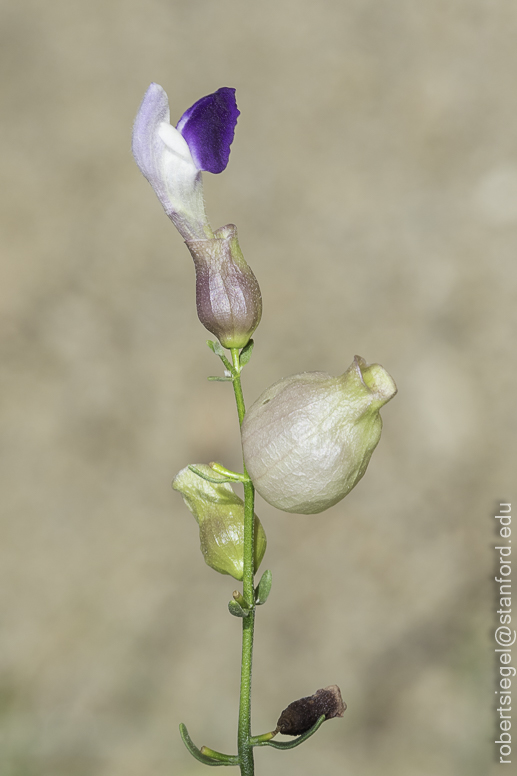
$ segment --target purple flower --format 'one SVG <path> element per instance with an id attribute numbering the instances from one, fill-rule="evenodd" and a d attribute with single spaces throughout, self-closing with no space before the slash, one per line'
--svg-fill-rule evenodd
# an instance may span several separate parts
<path id="1" fill-rule="evenodd" d="M 170 123 L 170 115 L 167 95 L 161 86 L 152 82 L 145 95 L 134 123 L 132 147 L 134 157 L 141 171 L 150 183 L 169 217 L 186 240 L 213 238 L 213 233 L 205 213 L 201 171 L 220 173 L 226 168 L 239 112 L 235 99 L 235 89 L 224 87 L 198 101 L 182 115 L 175 129 Z"/>
<path id="2" fill-rule="evenodd" d="M 227 349 L 243 348 L 260 322 L 262 306 L 260 289 L 253 273 L 246 263 L 239 246 L 235 226 L 229 225 L 213 231 L 207 219 L 203 200 L 202 171 L 220 173 L 226 168 L 239 112 L 235 99 L 235 89 L 224 87 L 200 99 L 182 115 L 176 127 L 171 126 L 168 99 L 162 87 L 152 82 L 145 95 L 134 123 L 132 150 L 138 166 L 153 188 L 166 212 L 184 238 L 195 263 L 197 308 L 200 321 Z"/>

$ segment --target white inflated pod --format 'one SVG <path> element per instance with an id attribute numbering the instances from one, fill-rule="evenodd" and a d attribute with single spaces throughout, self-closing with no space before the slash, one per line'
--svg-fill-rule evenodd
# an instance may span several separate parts
<path id="1" fill-rule="evenodd" d="M 363 476 L 381 435 L 382 421 L 378 410 L 398 392 L 395 383 L 383 367 L 377 364 L 368 365 L 364 359 L 356 355 L 353 363 L 343 375 L 335 377 L 323 372 L 308 372 L 284 378 L 267 389 L 247 411 L 242 426 L 242 445 L 246 468 L 259 494 L 270 504 L 284 511 L 305 514 L 320 513 L 343 499 Z"/>

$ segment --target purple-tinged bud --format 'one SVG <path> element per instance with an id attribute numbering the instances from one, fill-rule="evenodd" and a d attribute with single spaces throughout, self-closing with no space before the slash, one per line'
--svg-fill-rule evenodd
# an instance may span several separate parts
<path id="1" fill-rule="evenodd" d="M 230 224 L 219 229 L 214 234 L 214 238 L 199 240 L 187 240 L 186 244 L 194 260 L 196 275 L 196 300 L 198 317 L 207 330 L 214 334 L 226 349 L 243 348 L 248 342 L 260 322 L 262 311 L 262 300 L 259 285 L 252 271 L 244 259 L 238 242 L 236 226 Z"/>
<path id="2" fill-rule="evenodd" d="M 354 362 L 342 376 L 335 378 L 323 372 L 303 373 L 282 379 L 266 390 L 245 414 L 241 429 L 245 465 L 257 491 L 268 503 L 284 511 L 305 514 L 320 513 L 345 497 L 364 475 L 372 454 L 380 439 L 382 421 L 378 410 L 396 394 L 396 385 L 388 373 L 378 364 L 368 365 L 364 359 L 356 356 Z"/>

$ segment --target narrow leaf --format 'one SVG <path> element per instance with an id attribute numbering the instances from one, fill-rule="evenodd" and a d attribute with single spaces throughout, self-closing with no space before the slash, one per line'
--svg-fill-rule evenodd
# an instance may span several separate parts
<path id="1" fill-rule="evenodd" d="M 256 597 L 256 601 L 257 605 L 261 605 L 266 602 L 270 592 L 272 584 L 272 572 L 269 570 L 265 570 L 255 591 Z"/>
<path id="2" fill-rule="evenodd" d="M 216 355 L 220 357 L 226 369 L 231 372 L 233 367 L 225 355 L 225 351 L 219 341 L 215 341 L 207 340 L 207 345 Z"/>
<path id="3" fill-rule="evenodd" d="M 253 351 L 254 345 L 254 340 L 250 339 L 246 346 L 241 350 L 239 357 L 241 367 L 245 366 L 249 361 L 251 357 Z"/>
<path id="4" fill-rule="evenodd" d="M 232 471 L 228 469 L 222 465 L 216 462 L 210 462 L 209 466 L 213 470 L 214 474 L 233 482 L 249 482 L 250 478 L 242 473 Z"/>
<path id="5" fill-rule="evenodd" d="M 214 471 L 214 477 L 209 476 L 199 469 L 193 465 L 189 465 L 188 468 L 195 474 L 201 478 L 211 483 L 217 484 L 228 483 L 233 483 L 237 481 L 236 479 L 227 477 L 220 475 Z"/>
<path id="6" fill-rule="evenodd" d="M 326 719 L 325 715 L 321 715 L 317 721 L 308 731 L 291 741 L 283 742 L 273 741 L 273 740 L 257 743 L 256 746 L 270 746 L 277 749 L 285 750 L 294 748 L 302 743 L 310 737 L 316 732 Z"/>
<path id="7" fill-rule="evenodd" d="M 232 599 L 228 604 L 228 608 L 231 614 L 234 616 L 241 618 L 247 617 L 249 614 L 249 610 L 242 608 L 238 602 Z"/>
<path id="8" fill-rule="evenodd" d="M 221 357 L 225 356 L 225 352 L 219 341 L 215 341 L 208 340 L 207 343 L 208 347 L 217 355 Z"/>
<path id="9" fill-rule="evenodd" d="M 238 755 L 227 755 L 217 751 L 209 748 L 205 746 L 201 746 L 201 754 L 209 757 L 215 760 L 219 760 L 221 765 L 239 765 L 239 759 Z"/>
<path id="10" fill-rule="evenodd" d="M 231 762 L 219 760 L 202 753 L 195 745 L 192 741 L 185 726 L 182 722 L 179 727 L 181 739 L 192 756 L 203 764 L 213 766 L 234 765 L 239 763 L 232 759 Z"/>

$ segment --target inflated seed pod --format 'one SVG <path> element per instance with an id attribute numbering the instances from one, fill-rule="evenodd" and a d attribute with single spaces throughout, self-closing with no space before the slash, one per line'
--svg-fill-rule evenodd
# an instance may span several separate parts
<path id="1" fill-rule="evenodd" d="M 343 499 L 363 476 L 381 435 L 382 421 L 378 410 L 397 393 L 396 385 L 388 373 L 378 364 L 369 365 L 357 355 L 353 363 L 341 377 L 335 377 L 323 372 L 302 373 L 282 379 L 266 390 L 246 413 L 241 431 L 244 458 L 247 470 L 259 494 L 270 504 L 284 511 L 305 514 L 320 513 Z"/>
<path id="2" fill-rule="evenodd" d="M 194 516 L 199 525 L 200 547 L 206 563 L 217 572 L 230 575 L 239 581 L 243 579 L 244 561 L 243 557 L 244 537 L 244 504 L 227 482 L 215 483 L 206 480 L 187 467 L 178 473 L 172 484 L 173 488 L 181 493 L 185 503 Z M 254 525 L 255 543 L 254 572 L 258 570 L 266 549 L 266 535 L 258 517 L 255 515 Z M 194 468 L 210 478 L 216 476 L 209 466 L 197 463 Z"/>

